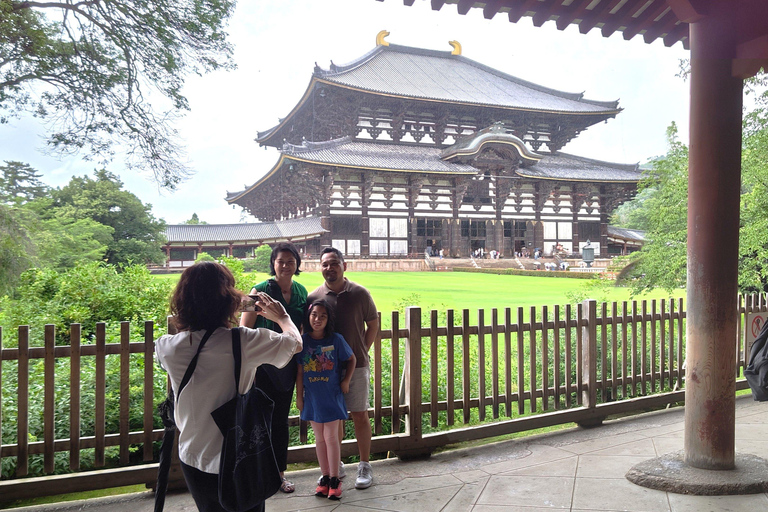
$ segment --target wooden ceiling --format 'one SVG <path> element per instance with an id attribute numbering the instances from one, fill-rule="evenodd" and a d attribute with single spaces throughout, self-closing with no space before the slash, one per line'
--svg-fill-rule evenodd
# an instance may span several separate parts
<path id="1" fill-rule="evenodd" d="M 580 32 L 584 34 L 598 29 L 605 38 L 619 31 L 626 41 L 640 35 L 647 44 L 660 39 L 666 47 L 681 42 L 685 48 L 689 48 L 689 24 L 710 17 L 728 19 L 737 35 L 740 48 L 738 58 L 768 58 L 768 0 L 490 0 L 486 1 L 464 0 L 425 0 L 430 2 L 432 10 L 440 10 L 446 5 L 456 6 L 459 14 L 467 14 L 470 9 L 480 9 L 487 20 L 499 16 L 506 16 L 510 22 L 517 23 L 522 17 L 531 17 L 535 26 L 541 26 L 548 22 L 554 23 L 560 31 L 572 24 L 577 25 Z M 414 5 L 415 0 L 402 0 L 406 6 Z"/>

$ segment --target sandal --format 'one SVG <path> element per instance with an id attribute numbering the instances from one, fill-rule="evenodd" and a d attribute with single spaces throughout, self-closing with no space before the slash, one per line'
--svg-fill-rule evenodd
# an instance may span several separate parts
<path id="1" fill-rule="evenodd" d="M 282 482 L 280 488 L 280 490 L 284 493 L 289 494 L 287 493 L 292 493 L 296 490 L 294 484 L 285 478 L 282 478 Z"/>

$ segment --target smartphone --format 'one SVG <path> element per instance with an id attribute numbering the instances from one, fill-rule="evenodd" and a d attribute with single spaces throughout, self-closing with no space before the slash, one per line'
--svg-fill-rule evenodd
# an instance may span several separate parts
<path id="1" fill-rule="evenodd" d="M 245 312 L 256 312 L 261 311 L 261 308 L 256 304 L 257 296 L 253 295 L 249 295 L 242 298 L 240 307 L 240 311 Z"/>

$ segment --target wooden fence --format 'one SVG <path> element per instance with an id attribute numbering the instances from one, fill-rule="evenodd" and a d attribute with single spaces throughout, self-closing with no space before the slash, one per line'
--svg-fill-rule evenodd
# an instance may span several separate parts
<path id="1" fill-rule="evenodd" d="M 381 330 L 371 356 L 373 441 L 372 453 L 391 452 L 403 458 L 425 454 L 442 445 L 568 423 L 597 424 L 610 415 L 638 412 L 684 400 L 685 314 L 682 299 L 598 304 L 591 300 L 575 305 L 492 310 L 488 319 L 484 311 L 423 311 L 410 306 L 404 316 L 392 311 L 389 329 Z M 71 325 L 69 346 L 56 345 L 53 325 L 45 326 L 43 347 L 30 347 L 30 327 L 19 326 L 17 348 L 2 348 L 4 332 L 0 331 L 0 435 L 16 441 L 2 445 L 0 455 L 4 469 L 12 474 L 0 482 L 0 493 L 4 500 L 142 483 L 153 484 L 156 476 L 155 450 L 163 432 L 155 413 L 155 400 L 165 394 L 165 379 L 156 377 L 153 361 L 153 323 L 145 322 L 141 341 L 131 340 L 130 324 L 120 323 L 119 343 L 106 343 L 106 324 L 98 324 L 92 342 L 82 344 L 80 324 Z M 740 376 L 747 356 L 743 333 L 747 313 L 768 311 L 766 295 L 740 297 L 737 371 L 737 390 L 748 387 Z M 307 428 L 294 416 L 290 422 L 299 430 L 300 444 L 289 449 L 289 462 L 315 460 L 314 446 L 308 444 Z M 357 454 L 354 438 L 342 444 L 343 456 Z M 69 437 L 57 438 L 55 427 L 64 421 Z M 88 416 L 88 429 L 83 428 L 82 417 Z M 29 476 L 32 464 L 40 476 Z M 63 392 L 56 379 L 67 381 Z M 87 468 L 80 458 L 87 455 Z"/>

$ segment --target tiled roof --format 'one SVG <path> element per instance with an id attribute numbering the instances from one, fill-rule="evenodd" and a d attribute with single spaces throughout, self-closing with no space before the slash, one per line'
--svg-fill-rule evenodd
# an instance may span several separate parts
<path id="1" fill-rule="evenodd" d="M 547 154 L 540 162 L 529 167 L 518 169 L 517 174 L 524 177 L 544 179 L 555 179 L 567 181 L 605 182 L 622 182 L 637 183 L 641 178 L 641 172 L 637 164 L 623 164 L 607 162 L 561 153 Z"/>
<path id="2" fill-rule="evenodd" d="M 391 44 L 387 46 L 379 46 L 354 62 L 342 66 L 332 65 L 328 71 L 315 67 L 315 77 L 334 83 L 360 90 L 382 93 L 396 96 L 539 111 L 586 113 L 617 112 L 618 101 L 603 102 L 584 99 L 582 93 L 568 93 L 544 87 L 507 74 L 459 55 L 453 55 L 448 51 L 435 51 Z"/>
<path id="3" fill-rule="evenodd" d="M 617 227 L 609 225 L 607 228 L 607 233 L 609 237 L 642 242 L 646 240 L 644 231 L 624 228 Z"/>
<path id="4" fill-rule="evenodd" d="M 321 225 L 321 219 L 316 217 L 309 217 L 276 222 L 229 224 L 167 225 L 165 233 L 169 243 L 188 242 L 232 242 L 278 240 L 301 238 L 320 234 L 326 231 Z"/>
<path id="5" fill-rule="evenodd" d="M 478 171 L 473 166 L 443 161 L 440 157 L 443 150 L 434 146 L 423 146 L 352 141 L 348 136 L 334 141 L 322 142 L 305 142 L 302 146 L 285 144 L 281 152 L 288 157 L 293 159 L 337 166 L 396 171 L 414 171 L 447 174 L 474 174 Z"/>

